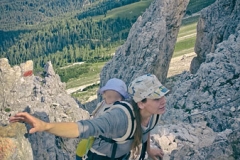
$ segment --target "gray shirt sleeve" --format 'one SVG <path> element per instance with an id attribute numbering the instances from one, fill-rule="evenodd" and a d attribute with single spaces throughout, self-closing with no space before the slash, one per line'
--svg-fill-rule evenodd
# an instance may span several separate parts
<path id="1" fill-rule="evenodd" d="M 113 139 L 114 138 L 120 138 L 124 136 L 128 128 L 128 118 L 125 112 L 120 108 L 113 108 L 109 111 L 107 111 L 100 115 L 99 117 L 88 120 L 82 120 L 78 122 L 78 125 L 80 133 L 79 137 L 82 138 L 89 138 L 87 137 L 92 136 L 96 137 L 91 149 L 93 149 L 96 151 L 109 157 L 111 157 L 112 151 L 112 145 L 114 144 L 105 141 L 100 138 L 96 138 L 100 135 L 104 136 L 105 137 Z M 125 142 L 125 143 L 117 145 L 117 151 L 115 157 L 119 157 L 124 155 L 130 152 L 131 148 L 132 140 L 129 140 Z"/>
<path id="2" fill-rule="evenodd" d="M 109 111 L 107 111 L 99 117 L 87 120 L 82 120 L 78 122 L 78 126 L 80 134 L 79 137 L 82 138 L 87 138 L 90 136 L 98 137 L 100 135 L 110 138 L 117 138 L 121 137 L 126 133 L 128 126 L 128 120 L 127 116 L 123 110 L 119 108 L 114 108 Z"/>

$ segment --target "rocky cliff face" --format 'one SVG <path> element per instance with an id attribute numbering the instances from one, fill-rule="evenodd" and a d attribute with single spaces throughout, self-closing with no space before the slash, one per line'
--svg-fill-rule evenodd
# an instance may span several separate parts
<path id="1" fill-rule="evenodd" d="M 196 67 L 195 74 L 184 72 L 176 79 L 171 92 L 168 96 L 167 112 L 163 115 L 159 124 L 152 132 L 151 138 L 153 147 L 161 145 L 165 152 L 164 159 L 185 160 L 226 159 L 231 160 L 240 159 L 240 104 L 240 46 L 240 32 L 239 15 L 239 0 L 232 1 L 218 0 L 211 7 L 203 11 L 198 26 L 198 35 L 196 49 L 198 54 L 198 47 L 202 51 L 200 56 L 204 54 L 200 66 Z M 51 63 L 46 64 L 44 75 L 38 76 L 33 75 L 33 69 L 31 60 L 19 66 L 11 67 L 6 59 L 0 59 L 0 102 L 1 108 L 0 120 L 1 124 L 0 131 L 0 159 L 6 160 L 19 159 L 57 159 L 61 160 L 74 159 L 75 149 L 78 139 L 64 139 L 45 133 L 27 134 L 28 126 L 24 124 L 13 124 L 9 125 L 7 120 L 10 115 L 23 110 L 31 113 L 45 121 L 75 121 L 89 117 L 88 112 L 82 110 L 74 100 L 65 91 L 65 87 L 52 68 Z M 118 49 L 113 59 L 103 69 L 101 75 L 101 85 L 105 84 L 108 79 L 114 77 L 120 78 L 129 83 L 134 78 L 148 72 L 156 74 L 163 83 L 165 81 L 179 26 L 188 1 L 181 0 L 173 1 L 168 0 L 164 1 L 155 0 L 144 14 L 140 17 L 134 25 L 125 44 Z M 192 65 L 199 65 L 193 61 Z"/>
<path id="2" fill-rule="evenodd" d="M 168 158 L 173 159 L 194 159 L 198 160 L 207 159 L 240 159 L 240 128 L 240 56 L 240 27 L 239 18 L 240 5 L 240 1 L 230 1 L 218 0 L 215 4 L 204 10 L 198 23 L 198 33 L 197 42 L 195 50 L 202 53 L 197 55 L 204 57 L 199 68 L 194 75 L 189 73 L 183 73 L 176 82 L 168 98 L 168 112 L 162 116 L 163 124 L 175 124 L 169 126 L 163 125 L 160 133 L 160 129 L 155 136 L 166 141 L 158 141 L 163 144 L 167 151 L 172 151 Z M 200 124 L 200 127 L 195 126 Z M 203 28 L 199 26 L 204 26 Z"/>
<path id="3" fill-rule="evenodd" d="M 179 29 L 181 22 L 181 20 L 185 13 L 186 7 L 189 1 L 190 0 L 154 0 L 148 9 L 137 20 L 133 25 L 130 31 L 126 42 L 117 50 L 115 56 L 104 67 L 102 71 L 100 76 L 101 80 L 100 85 L 104 85 L 110 78 L 114 77 L 122 79 L 127 83 L 131 82 L 135 78 L 140 75 L 147 73 L 153 73 L 158 76 L 163 83 L 166 79 L 170 61 L 173 53 L 176 40 Z"/>
<path id="4" fill-rule="evenodd" d="M 165 152 L 164 160 L 170 159 L 183 160 L 192 159 L 196 160 L 215 159 L 240 159 L 240 129 L 240 70 L 240 25 L 239 20 L 240 4 L 240 0 L 217 0 L 214 4 L 202 11 L 198 24 L 197 31 L 197 37 L 195 49 L 198 57 L 192 61 L 191 70 L 194 75 L 186 72 L 175 78 L 175 82 L 171 91 L 168 97 L 167 113 L 162 116 L 162 120 L 160 124 L 152 133 L 151 137 L 153 146 L 157 146 L 161 145 Z M 156 74 L 163 83 L 165 80 L 169 62 L 175 41 L 175 31 L 171 30 L 172 39 L 168 37 L 169 29 L 174 26 L 177 28 L 176 23 L 169 23 L 166 19 L 165 15 L 171 15 L 166 18 L 176 17 L 181 18 L 180 14 L 184 9 L 184 5 L 180 5 L 179 10 L 175 10 L 172 14 L 167 14 L 173 10 L 168 8 L 175 2 L 170 3 L 155 1 L 155 5 L 150 6 L 143 16 L 133 25 L 126 43 L 117 50 L 115 56 L 103 69 L 101 75 L 101 86 L 110 78 L 115 77 L 121 78 L 128 83 L 134 78 L 142 74 L 149 72 Z M 169 5 L 165 11 L 162 7 L 165 3 Z M 153 15 L 152 19 L 148 17 L 148 13 Z M 156 17 L 155 11 L 161 14 Z M 174 3 L 180 3 L 178 0 Z M 178 12 L 178 16 L 174 15 Z"/>
<path id="5" fill-rule="evenodd" d="M 33 160 L 33 155 L 31 145 L 24 135 L 26 135 L 27 131 L 25 126 L 24 124 L 16 123 L 11 125 L 5 126 L 0 126 L 0 159 L 3 160 L 9 160 L 13 159 L 20 160 L 26 159 L 29 160 Z"/>
<path id="6" fill-rule="evenodd" d="M 195 51 L 197 55 L 197 57 L 193 59 L 190 69 L 191 73 L 196 73 L 201 64 L 206 60 L 206 58 L 207 54 L 212 53 L 216 50 L 218 44 L 228 39 L 230 35 L 235 33 L 237 27 L 240 22 L 240 1 L 238 0 L 226 0 L 228 1 L 217 0 L 216 2 L 209 7 L 203 10 L 202 9 L 201 15 L 198 22 L 197 31 L 197 37 L 195 45 Z"/>
<path id="7" fill-rule="evenodd" d="M 206 60 L 200 67 L 195 75 L 187 73 L 183 73 L 178 81 L 177 80 L 171 94 L 168 97 L 168 109 L 167 113 L 163 115 L 163 123 L 172 124 L 179 126 L 174 129 L 167 129 L 170 127 L 163 127 L 168 132 L 160 132 L 165 134 L 162 138 L 172 135 L 172 141 L 168 141 L 168 147 L 179 146 L 171 153 L 170 157 L 174 159 L 181 159 L 181 157 L 185 157 L 184 159 L 240 159 L 240 140 L 240 104 L 240 54 L 240 25 L 238 25 L 235 33 L 229 36 L 229 38 L 216 46 L 214 53 L 210 53 L 206 56 Z M 193 126 L 202 122 L 206 123 L 198 128 Z M 194 128 L 195 132 L 188 128 L 190 126 Z M 211 137 L 209 140 L 208 135 L 211 131 Z"/>
<path id="8" fill-rule="evenodd" d="M 0 159 L 5 160 L 20 160 L 25 159 L 29 160 L 34 159 L 34 160 L 49 159 L 49 160 L 56 159 L 73 159 L 77 143 L 80 139 L 69 139 L 57 137 L 47 133 L 26 134 L 29 127 L 28 125 L 20 124 L 13 124 L 6 126 L 8 123 L 8 117 L 20 111 L 26 111 L 45 121 L 57 122 L 64 121 L 75 121 L 88 118 L 90 113 L 79 108 L 79 106 L 74 99 L 67 94 L 65 90 L 65 84 L 61 82 L 59 76 L 55 74 L 55 73 L 50 62 L 45 66 L 45 72 L 40 76 L 34 76 L 33 71 L 33 64 L 31 60 L 18 66 L 11 67 L 9 64 L 7 59 L 0 59 L 0 84 L 1 88 L 0 93 L 0 124 L 1 122 L 0 138 Z"/>

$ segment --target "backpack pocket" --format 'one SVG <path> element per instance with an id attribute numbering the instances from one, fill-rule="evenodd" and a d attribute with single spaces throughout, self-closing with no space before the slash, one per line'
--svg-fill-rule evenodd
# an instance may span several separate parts
<path id="1" fill-rule="evenodd" d="M 87 139 L 82 139 L 79 143 L 76 150 L 76 154 L 80 157 L 82 157 L 88 152 L 92 145 L 95 139 L 93 136 L 91 136 Z"/>

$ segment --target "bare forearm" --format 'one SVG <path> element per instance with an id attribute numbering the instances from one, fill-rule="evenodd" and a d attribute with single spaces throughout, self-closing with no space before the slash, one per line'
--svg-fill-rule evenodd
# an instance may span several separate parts
<path id="1" fill-rule="evenodd" d="M 65 122 L 67 123 L 61 122 L 63 123 L 46 123 L 46 129 L 45 131 L 58 136 L 70 138 L 75 138 L 79 136 L 79 132 L 77 123 L 71 122 Z"/>
<path id="2" fill-rule="evenodd" d="M 45 131 L 58 136 L 70 138 L 74 138 L 79 136 L 78 124 L 73 122 L 69 122 L 67 123 L 63 122 L 57 123 L 48 123 L 41 120 L 33 116 L 26 112 L 20 112 L 15 115 L 9 118 L 9 120 L 11 123 L 18 122 L 24 122 L 29 124 L 32 128 L 30 128 L 29 133 L 32 133 Z"/>

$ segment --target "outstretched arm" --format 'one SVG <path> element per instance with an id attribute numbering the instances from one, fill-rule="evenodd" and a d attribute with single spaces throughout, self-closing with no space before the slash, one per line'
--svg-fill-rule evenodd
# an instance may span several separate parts
<path id="1" fill-rule="evenodd" d="M 79 136 L 79 132 L 77 123 L 72 122 L 68 122 L 50 123 L 45 122 L 31 115 L 26 112 L 21 112 L 9 118 L 9 120 L 11 123 L 16 122 L 24 122 L 28 123 L 32 127 L 29 131 L 29 133 L 32 133 L 45 131 L 58 136 L 70 138 L 74 138 Z"/>

